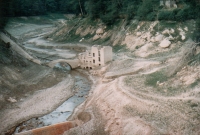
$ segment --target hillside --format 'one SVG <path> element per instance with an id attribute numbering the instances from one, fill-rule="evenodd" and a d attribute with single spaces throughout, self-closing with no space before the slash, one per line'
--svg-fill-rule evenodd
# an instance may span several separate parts
<path id="1" fill-rule="evenodd" d="M 14 4 L 12 0 L 5 3 L 6 9 L 9 13 L 0 14 L 2 17 L 13 16 L 7 21 L 0 20 L 0 28 L 7 30 L 16 38 L 21 41 L 20 47 L 22 47 L 24 52 L 30 55 L 31 59 L 26 59 L 18 52 L 9 47 L 0 41 L 0 117 L 1 122 L 0 132 L 8 134 L 12 134 L 19 123 L 18 129 L 25 132 L 25 128 L 29 129 L 33 129 L 32 125 L 23 122 L 32 118 L 36 119 L 35 124 L 37 128 L 38 117 L 50 112 L 67 100 L 70 96 L 74 95 L 76 101 L 82 96 L 85 101 L 71 111 L 72 115 L 66 120 L 75 122 L 75 127 L 65 132 L 63 135 L 165 135 L 200 135 L 200 45 L 199 40 L 200 26 L 199 1 L 180 0 L 172 7 L 168 8 L 160 5 L 158 0 L 143 1 L 139 0 L 131 1 L 87 0 L 80 1 L 50 0 L 21 1 L 19 0 Z M 113 49 L 113 61 L 109 62 L 106 66 L 90 70 L 85 70 L 75 69 L 73 74 L 62 69 L 69 64 L 63 62 L 63 59 L 75 59 L 79 53 L 88 49 L 93 45 L 111 46 Z M 92 81 L 91 89 L 87 97 L 76 93 L 78 93 L 90 86 L 90 81 Z M 42 63 L 33 62 L 33 58 L 38 60 Z M 53 61 L 56 66 L 48 67 Z M 88 81 L 88 85 L 84 85 L 84 81 Z M 84 76 L 85 80 L 78 77 L 79 76 Z M 63 110 L 57 114 L 59 115 L 63 114 Z"/>
<path id="2" fill-rule="evenodd" d="M 76 111 L 76 113 L 70 119 L 76 119 L 76 115 L 84 111 L 89 112 L 93 115 L 93 119 L 85 124 L 79 126 L 66 132 L 67 135 L 72 134 L 124 134 L 150 134 L 154 135 L 159 134 L 192 134 L 197 135 L 200 133 L 199 126 L 200 118 L 198 113 L 200 108 L 199 106 L 200 70 L 199 64 L 200 46 L 191 39 L 196 27 L 194 19 L 183 23 L 171 21 L 157 21 L 153 22 L 132 20 L 129 25 L 127 22 L 121 21 L 109 28 L 100 21 L 91 23 L 85 23 L 89 20 L 76 18 L 73 20 L 68 20 L 49 35 L 47 39 L 65 42 L 71 42 L 88 45 L 90 46 L 96 44 L 113 46 L 114 52 L 114 61 L 107 66 L 99 70 L 91 70 L 89 73 L 98 72 L 98 77 L 89 97 Z"/>

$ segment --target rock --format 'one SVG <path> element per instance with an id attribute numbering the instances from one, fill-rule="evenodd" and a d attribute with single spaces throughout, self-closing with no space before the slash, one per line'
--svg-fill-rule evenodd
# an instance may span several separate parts
<path id="1" fill-rule="evenodd" d="M 163 40 L 164 36 L 162 35 L 158 35 L 155 37 L 155 41 L 159 42 Z"/>
<path id="2" fill-rule="evenodd" d="M 148 43 L 146 44 L 139 49 L 143 52 L 148 52 L 149 48 L 150 48 L 154 45 L 152 43 Z"/>
<path id="3" fill-rule="evenodd" d="M 153 37 L 149 40 L 154 43 L 155 42 L 156 42 L 154 37 Z"/>
<path id="4" fill-rule="evenodd" d="M 175 32 L 174 29 L 170 29 L 170 32 L 171 34 Z"/>
<path id="5" fill-rule="evenodd" d="M 93 37 L 93 41 L 98 40 L 96 39 L 102 38 L 98 35 L 96 35 Z"/>
<path id="6" fill-rule="evenodd" d="M 11 97 L 8 98 L 10 99 L 6 99 L 10 102 L 13 103 L 17 102 L 17 100 Z"/>
<path id="7" fill-rule="evenodd" d="M 168 38 L 168 40 L 172 41 L 173 40 L 175 39 L 170 35 Z"/>
<path id="8" fill-rule="evenodd" d="M 106 38 L 108 33 L 106 32 L 105 31 L 101 38 Z"/>
<path id="9" fill-rule="evenodd" d="M 183 78 L 183 81 L 185 85 L 189 85 L 195 82 L 196 80 L 195 76 L 187 76 Z"/>
<path id="10" fill-rule="evenodd" d="M 171 32 L 167 29 L 166 29 L 161 33 L 164 34 L 169 34 Z"/>
<path id="11" fill-rule="evenodd" d="M 176 8 L 177 8 L 177 4 L 174 4 L 173 7 Z"/>
<path id="12" fill-rule="evenodd" d="M 171 43 L 168 39 L 165 39 L 158 45 L 163 48 L 168 48 L 169 47 Z"/>
<path id="13" fill-rule="evenodd" d="M 107 69 L 107 67 L 102 67 L 100 71 L 101 74 L 105 73 Z"/>
<path id="14" fill-rule="evenodd" d="M 150 32 L 148 32 L 147 31 L 146 36 L 148 42 L 150 40 L 152 36 Z"/>
<path id="15" fill-rule="evenodd" d="M 102 35 L 104 32 L 105 31 L 101 28 L 98 28 L 96 32 L 97 35 Z"/>
<path id="16" fill-rule="evenodd" d="M 137 36 L 141 36 L 142 33 L 141 32 L 137 32 L 136 34 Z"/>
<path id="17" fill-rule="evenodd" d="M 188 31 L 188 27 L 185 27 L 184 30 L 187 31 Z"/>
<path id="18" fill-rule="evenodd" d="M 183 40 L 185 40 L 186 37 L 184 36 L 186 35 L 182 35 L 181 38 Z"/>
<path id="19" fill-rule="evenodd" d="M 81 42 L 85 39 L 83 38 L 78 41 Z"/>

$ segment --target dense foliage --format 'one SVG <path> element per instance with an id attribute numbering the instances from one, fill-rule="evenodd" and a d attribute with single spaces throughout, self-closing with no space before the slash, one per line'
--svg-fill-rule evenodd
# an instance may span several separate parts
<path id="1" fill-rule="evenodd" d="M 50 12 L 71 13 L 78 15 L 86 16 L 92 19 L 100 19 L 107 24 L 113 24 L 118 19 L 122 18 L 128 20 L 135 17 L 140 20 L 146 20 L 150 21 L 157 20 L 167 20 L 184 21 L 190 19 L 195 19 L 200 18 L 200 0 L 180 0 L 177 4 L 179 8 L 173 9 L 168 9 L 160 6 L 160 0 L 0 0 L 0 7 L 1 11 L 0 15 L 7 16 L 25 16 L 40 15 L 45 14 Z"/>

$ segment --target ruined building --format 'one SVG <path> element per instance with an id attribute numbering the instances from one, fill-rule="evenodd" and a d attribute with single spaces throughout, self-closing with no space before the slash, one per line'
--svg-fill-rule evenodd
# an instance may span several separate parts
<path id="1" fill-rule="evenodd" d="M 92 69 L 96 67 L 104 66 L 107 62 L 112 61 L 112 47 L 108 46 L 103 46 L 95 45 L 90 48 L 92 49 L 88 51 L 88 49 L 86 52 L 79 54 L 79 59 L 81 63 L 80 64 L 81 67 L 87 69 Z"/>
<path id="2" fill-rule="evenodd" d="M 164 6 L 168 8 L 176 8 L 177 7 L 176 2 L 178 2 L 178 0 L 160 0 L 160 6 Z"/>

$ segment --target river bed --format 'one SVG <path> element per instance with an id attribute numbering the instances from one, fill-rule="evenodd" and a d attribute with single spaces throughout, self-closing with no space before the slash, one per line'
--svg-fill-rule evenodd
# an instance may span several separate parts
<path id="1" fill-rule="evenodd" d="M 71 76 L 73 76 L 75 80 L 74 91 L 74 95 L 62 104 L 55 110 L 52 112 L 48 114 L 37 118 L 33 118 L 27 121 L 22 123 L 16 128 L 15 133 L 17 133 L 33 129 L 37 128 L 54 124 L 66 121 L 71 114 L 72 114 L 74 109 L 83 102 L 84 102 L 91 88 L 91 81 L 84 75 L 79 71 L 75 70 L 77 71 L 72 71 L 70 72 Z"/>
<path id="2" fill-rule="evenodd" d="M 77 54 L 77 52 L 64 48 L 66 49 L 60 49 L 59 50 L 60 46 L 65 46 L 65 44 L 56 43 L 49 41 L 42 37 L 47 33 L 51 32 L 55 29 L 55 25 L 53 23 L 57 22 L 56 21 L 56 20 L 50 24 L 34 24 L 22 22 L 15 20 L 14 22 L 10 22 L 6 28 L 7 31 L 11 33 L 14 37 L 22 39 L 22 44 L 28 53 L 29 53 L 33 56 L 39 58 L 43 63 L 44 64 L 51 61 L 51 60 L 62 59 L 67 59 L 74 58 Z M 75 79 L 74 90 L 74 95 L 63 103 L 56 109 L 50 113 L 40 117 L 29 119 L 30 120 L 24 122 L 17 126 L 15 133 L 19 133 L 25 131 L 50 125 L 66 121 L 68 118 L 73 112 L 75 108 L 83 102 L 84 102 L 91 88 L 91 82 L 84 73 L 80 73 L 84 70 L 73 70 L 69 72 L 70 71 L 62 70 L 61 68 L 61 72 L 63 72 L 63 74 L 69 74 Z M 47 49 L 46 47 L 44 48 L 40 46 L 44 46 L 42 45 L 48 46 L 49 45 L 54 46 Z M 48 58 L 45 62 L 42 58 Z"/>

